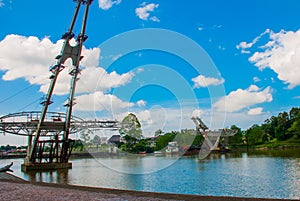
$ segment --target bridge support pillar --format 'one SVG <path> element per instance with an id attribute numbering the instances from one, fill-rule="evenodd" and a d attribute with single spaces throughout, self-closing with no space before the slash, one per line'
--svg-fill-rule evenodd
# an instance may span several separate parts
<path id="1" fill-rule="evenodd" d="M 21 165 L 21 169 L 23 172 L 34 171 L 54 170 L 61 169 L 71 169 L 72 167 L 72 163 L 69 162 L 65 163 L 37 163 L 35 164 L 31 163 L 27 163 L 23 162 L 25 163 Z"/>
<path id="2" fill-rule="evenodd" d="M 26 154 L 26 158 L 24 160 L 24 164 L 28 164 L 30 159 L 30 151 L 32 148 L 32 135 L 28 135 L 28 145 Z"/>
<path id="3" fill-rule="evenodd" d="M 45 139 L 37 141 L 37 145 L 35 150 L 33 151 L 34 155 L 30 155 L 31 151 L 27 152 L 27 155 L 21 168 L 24 172 L 32 170 L 48 170 L 63 169 L 67 169 L 72 168 L 72 163 L 69 163 L 68 160 L 71 154 L 75 141 L 75 140 L 68 139 L 68 141 L 63 140 L 59 139 L 58 134 L 54 138 L 48 135 L 48 139 Z M 31 140 L 29 139 L 28 147 L 32 146 L 31 145 Z"/>

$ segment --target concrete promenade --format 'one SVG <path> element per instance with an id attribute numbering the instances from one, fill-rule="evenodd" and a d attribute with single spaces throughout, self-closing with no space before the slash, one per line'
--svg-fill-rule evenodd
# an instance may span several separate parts
<path id="1" fill-rule="evenodd" d="M 127 200 L 150 201 L 180 200 L 193 201 L 255 201 L 282 201 L 279 199 L 266 199 L 248 198 L 226 197 L 201 196 L 195 195 L 170 194 L 164 193 L 141 192 L 137 191 L 122 190 L 101 188 L 70 185 L 59 184 L 43 183 L 36 183 L 28 182 L 15 176 L 11 174 L 5 173 L 0 173 L 0 200 L 12 200 L 19 201 L 17 200 L 44 201 L 59 201 L 64 200 L 69 201 L 73 200 L 104 201 L 123 201 Z M 285 198 L 284 201 L 288 201 Z"/>

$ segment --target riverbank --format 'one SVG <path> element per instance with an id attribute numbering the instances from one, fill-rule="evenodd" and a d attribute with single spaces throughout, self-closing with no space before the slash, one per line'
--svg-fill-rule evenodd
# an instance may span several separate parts
<path id="1" fill-rule="evenodd" d="M 226 153 L 235 152 L 233 153 L 240 152 L 245 152 L 262 151 L 279 150 L 300 149 L 300 139 L 291 139 L 284 141 L 279 141 L 275 139 L 273 140 L 260 145 L 251 146 L 247 147 L 246 145 L 236 146 L 232 146 L 227 150 L 212 151 L 214 152 L 212 153 Z M 84 158 L 103 157 L 110 157 L 122 155 L 122 156 L 127 154 L 129 153 L 123 152 L 117 153 L 112 153 L 104 151 L 91 150 L 87 151 L 86 150 L 82 151 L 78 151 L 74 150 L 71 155 L 70 159 Z M 26 157 L 26 153 L 15 153 L 5 154 L 1 153 L 0 155 L 0 159 L 11 159 L 24 158 Z M 186 150 L 188 151 L 178 153 L 178 155 L 188 156 L 197 155 L 199 154 L 200 149 L 192 149 L 190 150 Z M 146 154 L 149 155 L 155 155 L 155 153 L 150 153 L 152 154 Z"/>
<path id="2" fill-rule="evenodd" d="M 285 141 L 278 141 L 277 139 L 273 139 L 273 140 L 264 143 L 264 144 L 248 146 L 247 148 L 247 145 L 234 146 L 230 146 L 230 149 L 234 151 L 247 151 L 247 149 L 250 150 L 273 150 L 292 149 L 300 149 L 300 139 L 289 139 Z"/>
<path id="3" fill-rule="evenodd" d="M 0 173 L 0 200 L 22 200 L 26 201 L 45 200 L 87 200 L 91 201 L 98 200 L 108 201 L 113 200 L 129 200 L 152 201 L 169 201 L 173 200 L 202 201 L 267 201 L 288 201 L 288 199 L 272 199 L 250 198 L 228 197 L 203 196 L 195 195 L 172 194 L 164 193 L 142 192 L 138 191 L 124 190 L 90 187 L 70 185 L 60 184 L 47 183 L 35 182 L 28 182 L 8 173 Z"/>

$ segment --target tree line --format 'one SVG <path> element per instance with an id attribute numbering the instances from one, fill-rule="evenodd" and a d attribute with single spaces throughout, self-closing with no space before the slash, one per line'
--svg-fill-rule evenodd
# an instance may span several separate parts
<path id="1" fill-rule="evenodd" d="M 261 125 L 255 124 L 246 130 L 241 132 L 241 129 L 236 126 L 232 126 L 231 129 L 237 129 L 238 133 L 234 136 L 229 139 L 230 145 L 240 145 L 247 144 L 251 146 L 259 145 L 267 143 L 275 140 L 279 141 L 283 141 L 291 139 L 300 139 L 300 108 L 293 107 L 289 112 L 281 112 L 276 116 L 272 116 L 264 121 Z"/>
<path id="2" fill-rule="evenodd" d="M 192 130 L 187 130 L 184 132 L 173 131 L 168 133 L 163 134 L 163 131 L 160 129 L 154 133 L 154 137 L 150 138 L 145 138 L 142 134 L 141 124 L 138 119 L 134 114 L 131 113 L 123 119 L 121 123 L 121 127 L 119 131 L 120 135 L 123 137 L 124 141 L 119 143 L 117 146 L 122 150 L 131 153 L 139 153 L 143 152 L 148 153 L 152 153 L 155 151 L 160 151 L 166 148 L 169 142 L 174 141 L 178 143 L 179 147 L 187 149 L 191 148 L 199 148 L 204 140 L 204 137 L 201 135 L 196 135 Z"/>
<path id="3" fill-rule="evenodd" d="M 236 134 L 228 139 L 229 145 L 230 147 L 239 146 L 252 146 L 261 145 L 272 142 L 277 141 L 296 140 L 294 141 L 299 142 L 300 138 L 300 108 L 294 107 L 288 112 L 281 112 L 276 116 L 272 116 L 264 121 L 261 125 L 255 124 L 249 128 L 245 130 L 243 130 L 234 124 L 229 128 L 237 131 Z M 154 133 L 160 136 L 155 142 L 154 150 L 160 150 L 168 145 L 169 141 L 176 140 L 181 147 L 188 145 L 192 147 L 200 146 L 204 139 L 202 135 L 195 135 L 189 131 L 183 132 L 174 131 L 163 134 L 162 130 L 159 130 Z M 134 120 L 134 126 L 129 126 L 131 128 L 122 129 L 120 130 L 122 135 L 130 135 L 135 138 L 139 139 L 142 135 L 141 126 L 138 120 L 133 113 L 128 116 L 124 118 L 123 122 L 128 126 L 128 123 Z M 226 139 L 221 139 L 220 143 L 225 140 Z M 131 140 L 128 141 L 134 145 Z"/>
<path id="4" fill-rule="evenodd" d="M 300 108 L 293 107 L 289 112 L 281 112 L 276 116 L 272 116 L 264 121 L 261 125 L 255 124 L 245 130 L 243 130 L 234 124 L 229 128 L 238 132 L 233 136 L 229 137 L 228 142 L 230 147 L 245 146 L 255 146 L 270 143 L 276 141 L 295 140 L 296 144 L 300 142 Z M 167 147 L 168 143 L 175 140 L 181 148 L 200 148 L 205 138 L 200 133 L 196 133 L 196 135 L 194 130 L 176 131 L 165 133 L 160 129 L 154 133 L 155 143 L 153 143 L 153 139 L 143 137 L 141 125 L 137 117 L 132 112 L 122 120 L 119 132 L 123 139 L 123 141 L 117 144 L 120 149 L 127 152 L 136 153 L 144 152 L 151 153 L 155 151 L 159 151 Z M 86 135 L 89 139 L 82 138 L 84 142 L 88 141 L 94 144 L 98 144 L 92 142 L 100 140 L 91 139 L 87 133 Z M 83 147 L 83 144 L 77 142 L 77 146 Z M 225 138 L 220 140 L 221 143 L 227 140 Z"/>

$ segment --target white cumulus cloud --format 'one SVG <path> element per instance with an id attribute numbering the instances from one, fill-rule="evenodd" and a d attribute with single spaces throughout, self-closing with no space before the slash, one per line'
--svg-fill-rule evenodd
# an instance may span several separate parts
<path id="1" fill-rule="evenodd" d="M 153 127 L 153 122 L 154 122 L 151 115 L 151 111 L 149 110 L 143 110 L 145 111 L 141 111 L 137 113 L 137 116 L 144 128 L 149 128 L 147 129 L 152 128 L 153 130 L 152 125 Z"/>
<path id="2" fill-rule="evenodd" d="M 38 39 L 37 37 L 32 36 L 28 37 L 17 35 L 7 35 L 0 43 L 0 71 L 4 71 L 2 79 L 6 81 L 10 81 L 22 78 L 32 84 L 40 86 L 40 91 L 46 94 L 50 82 L 49 75 L 49 67 L 56 63 L 55 57 L 59 54 L 64 40 L 60 40 L 55 43 L 52 43 L 49 38 Z M 81 63 L 83 67 L 77 83 L 76 94 L 92 94 L 99 91 L 96 95 L 103 94 L 113 88 L 116 88 L 124 85 L 131 81 L 131 80 L 135 73 L 131 72 L 120 74 L 114 71 L 109 73 L 104 69 L 98 66 L 100 57 L 100 49 L 98 48 L 87 49 L 83 46 L 82 54 L 84 57 Z M 69 91 L 70 82 L 71 76 L 68 74 L 72 66 L 69 58 L 65 63 L 66 68 L 62 71 L 60 73 L 55 87 L 54 94 L 59 95 L 66 95 Z M 119 107 L 123 107 L 122 103 L 113 97 L 109 100 L 106 96 L 110 94 L 105 94 L 104 99 L 110 102 L 116 102 Z M 81 102 L 85 102 L 82 97 L 78 98 Z M 90 96 L 82 96 L 86 98 L 90 98 Z M 112 99 L 115 101 L 110 101 Z"/>
<path id="3" fill-rule="evenodd" d="M 23 78 L 32 84 L 45 84 L 47 81 L 46 76 L 47 78 L 49 66 L 55 63 L 54 57 L 60 52 L 60 46 L 62 45 L 62 41 L 58 41 L 57 43 L 53 43 L 47 38 L 40 40 L 36 37 L 31 36 L 27 37 L 16 35 L 7 35 L 0 43 L 0 70 L 5 72 L 2 79 L 7 81 L 14 80 L 19 78 Z"/>
<path id="4" fill-rule="evenodd" d="M 191 117 L 198 117 L 203 116 L 201 115 L 205 112 L 204 111 L 199 109 L 195 109 L 195 111 L 194 109 L 191 115 Z"/>
<path id="5" fill-rule="evenodd" d="M 198 27 L 199 32 L 200 31 L 203 31 L 205 29 L 202 27 Z"/>
<path id="6" fill-rule="evenodd" d="M 261 47 L 263 51 L 258 52 L 258 51 L 253 54 L 249 59 L 250 62 L 254 63 L 255 66 L 262 70 L 266 68 L 272 69 L 277 75 L 278 79 L 282 81 L 286 84 L 288 84 L 288 88 L 291 89 L 297 86 L 300 86 L 300 81 L 299 77 L 300 73 L 300 30 L 295 32 L 291 31 L 287 32 L 282 30 L 278 33 L 271 32 L 270 36 L 270 40 L 265 46 Z"/>
<path id="7" fill-rule="evenodd" d="M 195 110 L 194 115 L 199 114 L 200 110 L 198 112 L 193 108 L 168 108 L 157 106 L 149 108 L 151 109 L 142 110 L 138 108 L 138 110 L 131 110 L 130 112 L 134 113 L 137 117 L 141 123 L 144 136 L 154 136 L 155 132 L 160 129 L 164 132 L 179 131 L 187 128 L 192 129 L 196 127 L 191 119 L 193 111 Z M 127 112 L 123 112 L 115 115 L 116 119 L 121 120 L 129 113 Z M 211 115 L 205 118 L 205 122 L 209 123 Z M 204 111 L 200 113 L 204 115 Z M 222 128 L 221 126 L 217 128 Z"/>
<path id="8" fill-rule="evenodd" d="M 63 41 L 61 40 L 57 41 L 57 43 L 52 43 L 48 37 L 41 40 L 33 36 L 27 37 L 16 35 L 7 35 L 0 43 L 0 70 L 5 72 L 2 79 L 8 81 L 15 80 L 19 78 L 23 78 L 31 84 L 41 85 L 40 91 L 46 94 L 50 80 L 48 79 L 49 75 L 49 67 L 55 64 L 55 56 L 59 54 Z M 93 92 L 96 90 L 103 91 L 123 85 L 129 82 L 134 75 L 132 72 L 125 73 L 120 75 L 115 72 L 108 73 L 102 68 L 98 66 L 100 55 L 100 48 L 86 49 L 84 46 L 82 53 L 84 56 L 82 63 L 83 69 L 80 76 L 79 84 L 77 86 L 76 92 L 80 93 L 89 92 Z M 70 75 L 68 74 L 71 67 L 70 59 L 65 64 L 66 68 L 60 74 L 55 89 L 55 93 L 61 95 L 68 93 L 70 80 Z M 96 87 L 97 82 L 99 87 Z"/>
<path id="9" fill-rule="evenodd" d="M 154 16 L 149 18 L 151 19 L 149 20 L 156 22 L 160 22 L 160 19 L 158 17 Z"/>
<path id="10" fill-rule="evenodd" d="M 156 4 L 152 3 L 148 4 L 145 2 L 144 2 L 140 5 L 142 6 L 135 9 L 136 14 L 140 19 L 145 20 L 146 20 L 146 21 L 150 19 L 151 20 L 157 22 L 161 21 L 155 16 L 150 17 L 150 12 L 152 12 L 157 8 L 159 7 L 159 4 Z"/>
<path id="11" fill-rule="evenodd" d="M 221 79 L 214 78 L 210 77 L 206 77 L 202 75 L 200 75 L 194 78 L 192 78 L 192 80 L 194 83 L 194 88 L 208 87 L 209 86 L 213 85 L 215 86 L 223 84 L 226 81 L 223 78 Z"/>
<path id="12" fill-rule="evenodd" d="M 94 93 L 83 95 L 77 96 L 76 98 L 76 102 L 75 109 L 79 111 L 104 111 L 102 110 L 108 111 L 112 114 L 121 110 L 134 106 L 134 103 L 126 102 L 123 101 L 114 95 L 108 94 L 104 94 L 103 92 L 99 91 Z"/>
<path id="13" fill-rule="evenodd" d="M 146 106 L 146 101 L 143 100 L 139 100 L 136 104 L 140 107 L 142 107 Z"/>
<path id="14" fill-rule="evenodd" d="M 255 85 L 251 85 L 250 87 L 244 90 L 243 89 L 239 89 L 235 91 L 233 91 L 226 96 L 220 99 L 216 102 L 212 106 L 219 111 L 236 112 L 248 107 L 267 102 L 271 102 L 273 99 L 270 86 L 268 87 L 263 90 L 262 90 L 258 87 Z M 226 104 L 225 108 L 224 107 Z M 224 103 L 225 100 L 225 104 Z"/>
<path id="15" fill-rule="evenodd" d="M 270 29 L 266 29 L 265 32 L 262 33 L 254 39 L 253 40 L 253 41 L 248 43 L 244 41 L 237 45 L 236 47 L 237 49 L 241 49 L 241 52 L 244 53 L 249 53 L 251 52 L 247 50 L 245 50 L 250 48 L 254 45 L 265 35 L 271 33 L 271 30 Z"/>
<path id="16" fill-rule="evenodd" d="M 107 10 L 111 8 L 113 5 L 117 5 L 121 3 L 121 0 L 114 0 L 116 1 L 110 0 L 98 0 L 99 8 L 104 9 L 102 10 Z"/>
<path id="17" fill-rule="evenodd" d="M 248 115 L 258 115 L 262 114 L 263 110 L 263 108 L 261 107 L 257 107 L 259 108 L 254 108 L 249 110 L 248 113 Z"/>
<path id="18" fill-rule="evenodd" d="M 277 33 L 268 29 L 266 31 L 249 43 L 243 42 L 238 45 L 237 48 L 243 51 L 249 51 L 250 48 L 254 48 L 254 44 L 264 35 L 268 34 L 269 36 L 268 41 L 257 50 L 248 60 L 261 70 L 269 68 L 274 71 L 277 75 L 278 79 L 282 81 L 288 85 L 288 89 L 292 89 L 297 86 L 300 86 L 300 81 L 299 77 L 300 73 L 300 29 L 297 31 L 288 31 L 282 30 Z"/>

